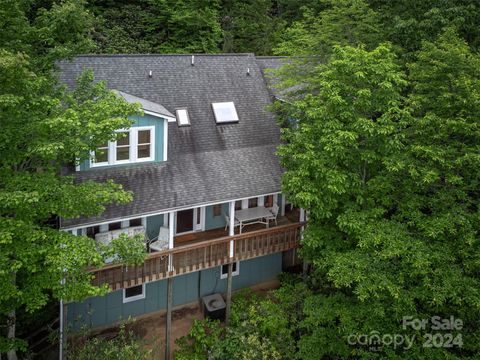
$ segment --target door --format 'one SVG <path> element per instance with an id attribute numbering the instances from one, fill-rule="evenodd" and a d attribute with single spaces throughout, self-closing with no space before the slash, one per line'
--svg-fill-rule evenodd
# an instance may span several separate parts
<path id="1" fill-rule="evenodd" d="M 176 231 L 179 235 L 179 233 L 190 232 L 194 230 L 194 209 L 188 209 L 186 210 L 178 211 L 176 215 Z"/>
<path id="2" fill-rule="evenodd" d="M 176 232 L 177 234 L 195 231 L 202 231 L 204 228 L 204 223 L 205 219 L 204 212 L 204 207 L 198 207 L 200 208 L 189 209 L 176 212 Z"/>

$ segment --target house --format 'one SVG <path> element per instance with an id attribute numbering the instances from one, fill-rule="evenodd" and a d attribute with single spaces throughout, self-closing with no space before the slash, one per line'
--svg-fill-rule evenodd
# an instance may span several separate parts
<path id="1" fill-rule="evenodd" d="M 274 279 L 284 267 L 293 264 L 299 242 L 302 212 L 288 207 L 280 187 L 282 171 L 275 153 L 280 141 L 280 130 L 274 115 L 266 109 L 272 102 L 272 94 L 268 89 L 263 70 L 275 63 L 275 59 L 256 57 L 252 54 L 216 55 L 103 55 L 81 56 L 60 64 L 61 80 L 71 87 L 84 69 L 93 69 L 96 80 L 105 80 L 109 88 L 115 90 L 127 101 L 141 104 L 145 115 L 133 117 L 134 124 L 122 140 L 104 144 L 91 159 L 77 166 L 75 176 L 80 180 L 104 181 L 111 178 L 133 192 L 133 201 L 125 206 L 110 206 L 99 216 L 75 219 L 62 219 L 60 228 L 73 234 L 90 236 L 105 243 L 121 233 L 144 233 L 149 254 L 144 266 L 128 267 L 119 264 L 109 264 L 94 271 L 96 284 L 108 283 L 112 291 L 108 295 L 68 304 L 67 320 L 75 329 L 85 324 L 95 327 L 109 325 L 132 316 L 138 316 L 167 308 L 167 284 L 171 281 L 173 306 L 191 303 L 204 296 L 250 286 Z M 228 264 L 232 264 L 232 277 L 228 276 Z"/>

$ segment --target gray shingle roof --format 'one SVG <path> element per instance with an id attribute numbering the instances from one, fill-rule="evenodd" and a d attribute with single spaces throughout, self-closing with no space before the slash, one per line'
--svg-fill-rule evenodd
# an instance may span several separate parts
<path id="1" fill-rule="evenodd" d="M 155 103 L 145 99 L 120 91 L 113 90 L 118 94 L 128 103 L 140 103 L 143 109 L 154 113 L 159 115 L 163 115 L 167 117 L 175 118 L 175 115 L 169 112 L 165 107 L 160 104 Z"/>
<path id="2" fill-rule="evenodd" d="M 96 169 L 76 173 L 79 181 L 90 179 L 101 181 L 112 179 L 134 193 L 134 201 L 124 206 L 111 206 L 100 216 L 76 219 L 63 219 L 62 228 L 117 219 L 128 216 L 143 215 L 176 208 L 229 200 L 280 191 L 280 179 L 282 171 L 274 153 L 279 141 L 279 130 L 274 116 L 265 108 L 272 102 L 256 57 L 250 54 L 230 55 L 195 55 L 195 65 L 191 66 L 191 55 L 134 55 L 80 56 L 69 62 L 60 62 L 61 80 L 73 88 L 76 79 L 84 69 L 93 69 L 96 80 L 105 80 L 109 87 L 163 106 L 167 111 L 174 113 L 177 108 L 188 108 L 191 126 L 181 128 L 175 123 L 168 123 L 168 160 L 164 162 Z M 210 103 L 234 101 L 239 118 L 239 123 L 216 124 Z M 152 70 L 152 77 L 147 76 Z"/>

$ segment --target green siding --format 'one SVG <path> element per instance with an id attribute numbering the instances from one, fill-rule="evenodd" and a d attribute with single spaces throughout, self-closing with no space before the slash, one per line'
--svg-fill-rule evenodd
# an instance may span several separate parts
<path id="1" fill-rule="evenodd" d="M 168 120 L 158 118 L 150 115 L 145 115 L 143 116 L 133 116 L 129 118 L 135 122 L 131 127 L 151 126 L 155 126 L 155 162 L 159 162 L 163 161 L 164 157 L 164 123 Z M 80 169 L 81 171 L 90 169 L 90 163 L 88 160 L 80 163 Z M 104 166 L 131 166 L 135 164 L 133 163 L 131 164 L 114 165 L 110 165 Z M 103 168 L 102 166 L 97 168 Z"/>
<path id="2" fill-rule="evenodd" d="M 81 302 L 68 304 L 67 318 L 71 327 L 77 330 L 86 325 L 92 327 L 109 325 L 121 320 L 161 310 L 166 308 L 166 279 L 146 284 L 146 298 L 123 304 L 123 290 L 112 292 L 102 297 L 93 297 Z M 175 277 L 173 283 L 173 300 L 174 306 L 182 305 L 196 301 L 200 297 L 219 292 L 226 293 L 227 279 L 220 279 L 220 266 L 209 269 Z M 274 254 L 240 262 L 240 274 L 233 277 L 232 288 L 236 290 L 274 279 L 281 272 L 282 262 L 282 253 Z"/>
<path id="3" fill-rule="evenodd" d="M 205 230 L 208 230 L 218 228 L 225 227 L 225 219 L 224 215 L 229 213 L 229 205 L 228 203 L 224 203 L 222 204 L 221 205 L 221 215 L 219 216 L 213 216 L 213 206 L 207 206 L 205 209 Z"/>

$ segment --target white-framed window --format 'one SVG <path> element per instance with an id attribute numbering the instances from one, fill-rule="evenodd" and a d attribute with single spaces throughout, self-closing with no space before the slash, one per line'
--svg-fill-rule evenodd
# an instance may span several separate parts
<path id="1" fill-rule="evenodd" d="M 128 130 L 118 130 L 117 133 L 123 133 L 126 135 L 116 141 L 110 141 L 98 148 L 98 150 L 93 152 L 93 158 L 91 161 L 91 167 L 122 164 L 142 162 L 155 160 L 155 142 L 155 126 L 144 126 L 142 127 L 134 127 Z"/>
<path id="2" fill-rule="evenodd" d="M 141 284 L 143 285 L 139 285 L 123 289 L 123 303 L 125 303 L 142 299 L 144 299 L 146 294 L 145 293 L 145 284 Z"/>
<path id="3" fill-rule="evenodd" d="M 228 276 L 228 264 L 225 264 L 220 266 L 220 278 L 222 279 L 226 279 Z M 236 276 L 239 275 L 239 271 L 240 263 L 239 261 L 232 263 L 232 276 Z"/>

